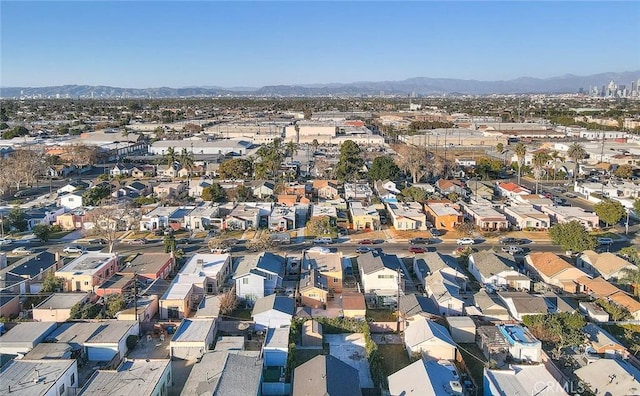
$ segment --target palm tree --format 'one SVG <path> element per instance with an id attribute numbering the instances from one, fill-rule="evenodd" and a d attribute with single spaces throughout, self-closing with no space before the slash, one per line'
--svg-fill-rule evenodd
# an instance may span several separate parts
<path id="1" fill-rule="evenodd" d="M 514 151 L 517 157 L 518 163 L 518 184 L 521 184 L 521 174 L 522 168 L 524 164 L 524 160 L 526 155 L 527 150 L 525 144 L 520 142 L 515 147 Z"/>
<path id="2" fill-rule="evenodd" d="M 542 171 L 546 166 L 551 157 L 548 153 L 540 151 L 535 153 L 532 160 L 532 164 L 534 169 L 534 175 L 536 182 L 536 188 L 535 193 L 538 194 L 538 189 L 539 181 L 542 175 Z"/>
<path id="3" fill-rule="evenodd" d="M 193 170 L 195 163 L 194 165 L 194 160 L 192 154 L 188 152 L 186 148 L 183 148 L 180 155 L 179 160 L 180 163 L 182 167 L 190 171 Z"/>
<path id="4" fill-rule="evenodd" d="M 584 159 L 587 155 L 587 154 L 583 146 L 579 143 L 575 142 L 568 148 L 567 155 L 575 162 L 573 176 L 574 186 L 577 179 L 578 169 L 578 161 Z"/>
<path id="5" fill-rule="evenodd" d="M 293 160 L 293 156 L 297 151 L 297 147 L 295 142 L 291 141 L 290 141 L 286 143 L 285 151 L 291 159 L 292 162 Z"/>
<path id="6" fill-rule="evenodd" d="M 632 286 L 635 296 L 640 296 L 640 269 L 638 268 L 630 269 L 632 268 L 625 268 L 621 271 L 623 272 L 622 277 L 620 277 L 619 282 L 623 284 L 628 284 Z"/>
<path id="7" fill-rule="evenodd" d="M 173 165 L 177 158 L 176 152 L 174 147 L 168 147 L 166 152 L 164 155 L 168 165 Z"/>

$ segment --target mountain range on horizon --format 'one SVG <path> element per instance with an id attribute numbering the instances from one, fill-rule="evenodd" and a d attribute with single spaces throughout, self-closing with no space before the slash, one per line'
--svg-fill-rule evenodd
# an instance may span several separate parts
<path id="1" fill-rule="evenodd" d="M 242 87 L 195 86 L 180 88 L 161 87 L 155 88 L 126 88 L 106 86 L 80 85 L 69 85 L 42 87 L 0 87 L 0 98 L 40 97 L 45 98 L 59 97 L 64 98 L 159 98 L 236 96 L 261 97 L 365 96 L 392 95 L 402 96 L 415 94 L 420 96 L 439 95 L 539 94 L 577 93 L 581 87 L 586 93 L 590 87 L 607 85 L 612 81 L 619 85 L 624 85 L 630 90 L 631 82 L 640 80 L 640 70 L 624 72 L 609 72 L 583 76 L 569 74 L 548 78 L 522 77 L 510 80 L 487 81 L 441 78 L 418 77 L 395 81 L 365 81 L 346 83 L 281 85 L 271 85 L 258 88 Z"/>

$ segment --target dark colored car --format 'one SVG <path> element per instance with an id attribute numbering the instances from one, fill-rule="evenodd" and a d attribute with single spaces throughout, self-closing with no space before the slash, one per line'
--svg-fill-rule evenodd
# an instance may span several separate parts
<path id="1" fill-rule="evenodd" d="M 88 241 L 89 244 L 96 245 L 103 245 L 107 244 L 107 241 L 105 239 L 101 238 L 96 238 L 98 239 L 92 239 Z"/>
<path id="2" fill-rule="evenodd" d="M 374 243 L 374 241 L 370 239 L 363 239 L 359 241 L 358 244 L 363 245 L 373 245 Z"/>
<path id="3" fill-rule="evenodd" d="M 413 253 L 425 253 L 426 251 L 426 249 L 422 247 L 416 246 L 411 246 L 409 249 L 410 252 Z"/>
<path id="4" fill-rule="evenodd" d="M 525 241 L 523 239 L 508 237 L 500 240 L 500 243 L 504 245 L 520 245 L 525 243 Z"/>
<path id="5" fill-rule="evenodd" d="M 432 244 L 436 243 L 436 240 L 432 238 L 426 238 L 418 237 L 410 240 L 410 244 L 412 245 L 427 244 Z"/>
<path id="6" fill-rule="evenodd" d="M 430 228 L 430 233 L 435 237 L 440 236 L 442 235 L 440 231 L 438 229 L 434 228 L 433 228 L 431 230 Z"/>

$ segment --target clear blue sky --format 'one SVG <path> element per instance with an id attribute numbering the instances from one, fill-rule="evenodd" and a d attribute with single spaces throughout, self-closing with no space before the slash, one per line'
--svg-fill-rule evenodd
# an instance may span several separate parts
<path id="1" fill-rule="evenodd" d="M 1 63 L 0 86 L 41 86 L 67 84 L 83 84 L 134 87 L 234 86 L 257 87 L 265 85 L 395 80 L 417 77 L 439 77 L 486 80 L 502 80 L 525 76 L 545 78 L 569 73 L 583 75 L 610 71 L 619 72 L 640 69 L 640 2 L 415 2 L 171 2 L 153 1 L 131 2 L 12 2 L 3 0 L 0 4 Z"/>

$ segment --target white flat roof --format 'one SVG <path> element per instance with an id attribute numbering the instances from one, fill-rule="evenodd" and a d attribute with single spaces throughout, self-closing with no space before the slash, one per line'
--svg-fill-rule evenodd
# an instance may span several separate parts
<path id="1" fill-rule="evenodd" d="M 81 255 L 56 272 L 63 273 L 72 272 L 76 275 L 92 275 L 106 265 L 112 260 L 116 259 L 117 255 L 113 253 L 108 253 L 90 252 Z"/>
<path id="2" fill-rule="evenodd" d="M 215 321 L 214 319 L 184 319 L 171 339 L 171 343 L 178 342 L 204 342 L 207 338 L 208 334 L 212 331 Z"/>
<path id="3" fill-rule="evenodd" d="M 22 359 L 20 360 L 12 360 L 4 366 L 0 372 L 0 394 L 6 395 L 29 396 L 33 396 L 50 394 L 51 389 L 64 374 L 76 364 L 76 360 L 66 359 L 28 360 Z M 56 388 L 53 394 L 59 394 Z"/>

